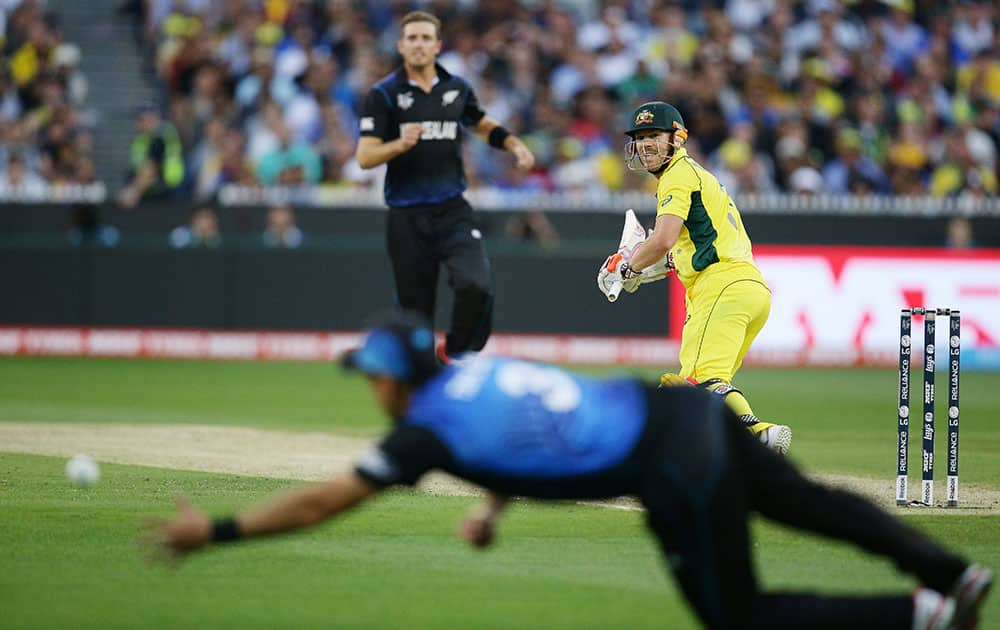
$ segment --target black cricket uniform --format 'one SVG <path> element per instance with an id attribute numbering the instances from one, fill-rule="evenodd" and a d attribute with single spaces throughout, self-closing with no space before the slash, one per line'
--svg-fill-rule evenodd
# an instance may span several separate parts
<path id="1" fill-rule="evenodd" d="M 433 322 L 440 264 L 447 268 L 449 285 L 455 294 L 451 325 L 446 340 L 446 352 L 450 355 L 479 350 L 485 345 L 492 327 L 492 296 L 489 267 L 482 240 L 482 233 L 471 207 L 462 195 L 466 188 L 461 152 L 462 132 L 459 125 L 476 125 L 485 115 L 468 83 L 436 64 L 437 80 L 428 94 L 409 81 L 403 67 L 374 85 L 366 101 L 360 123 L 360 135 L 380 138 L 387 142 L 399 138 L 402 124 L 421 123 L 425 127 L 420 141 L 410 150 L 389 161 L 383 196 L 389 208 L 387 227 L 387 247 L 394 273 L 397 299 L 400 306 L 420 312 Z"/>
<path id="2" fill-rule="evenodd" d="M 688 386 L 653 389 L 630 379 L 595 381 L 552 367 L 513 360 L 480 357 L 456 367 L 447 367 L 414 391 L 407 412 L 381 444 L 358 463 L 357 474 L 377 485 L 413 484 L 430 469 L 440 469 L 502 494 L 557 499 L 636 495 L 647 509 L 647 526 L 659 541 L 665 560 L 706 628 L 910 629 L 914 607 L 908 593 L 891 596 L 824 596 L 793 592 L 762 592 L 752 562 L 748 520 L 750 512 L 797 528 L 852 543 L 872 553 L 885 556 L 935 590 L 946 593 L 966 567 L 964 561 L 857 495 L 819 485 L 802 476 L 790 463 L 755 440 L 719 397 Z"/>

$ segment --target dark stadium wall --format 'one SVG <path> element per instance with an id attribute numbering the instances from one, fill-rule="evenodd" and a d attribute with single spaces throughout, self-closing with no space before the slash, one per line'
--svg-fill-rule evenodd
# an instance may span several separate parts
<path id="1" fill-rule="evenodd" d="M 949 216 L 901 216 L 801 214 L 788 213 L 762 214 L 744 214 L 745 223 L 755 243 L 917 246 L 939 246 L 943 244 Z M 114 226 L 126 236 L 133 234 L 166 242 L 167 234 L 175 227 L 187 224 L 196 205 L 161 203 L 145 205 L 133 210 L 124 210 L 113 206 L 91 207 L 100 224 Z M 381 209 L 345 208 L 295 208 L 297 221 L 307 235 L 336 236 L 362 236 L 381 244 L 385 213 Z M 18 234 L 60 234 L 66 230 L 80 210 L 56 205 L 27 205 L 5 206 L 0 203 L 0 238 L 5 244 Z M 552 211 L 547 215 L 564 241 L 577 241 L 578 245 L 601 249 L 608 243 L 613 247 L 621 230 L 622 212 L 564 212 Z M 222 233 L 255 234 L 264 228 L 266 207 L 226 207 L 217 210 Z M 1000 247 L 1000 216 L 971 218 L 976 245 L 983 247 Z M 480 212 L 486 236 L 501 236 L 507 221 L 518 212 Z M 652 224 L 651 214 L 639 214 L 645 224 Z"/>
<path id="2" fill-rule="evenodd" d="M 238 329 L 350 330 L 359 328 L 368 314 L 394 304 L 393 286 L 386 258 L 378 253 L 358 254 L 329 251 L 207 250 L 156 250 L 88 247 L 58 252 L 47 248 L 0 248 L 0 266 L 9 272 L 0 275 L 0 295 L 4 295 L 0 324 L 200 327 Z M 611 306 L 595 287 L 596 265 L 592 257 L 542 258 L 498 254 L 492 258 L 496 297 L 495 329 L 526 332 L 666 334 L 668 285 L 662 282 L 659 290 L 628 296 Z M 445 298 L 438 306 L 438 323 L 447 321 L 451 301 Z"/>
<path id="3" fill-rule="evenodd" d="M 382 237 L 385 213 L 379 210 L 297 209 L 298 222 L 306 236 L 305 245 L 297 251 L 266 250 L 258 243 L 265 216 L 264 208 L 221 208 L 219 212 L 224 245 L 218 250 L 175 250 L 168 247 L 167 234 L 190 218 L 191 206 L 158 205 L 126 211 L 111 207 L 97 209 L 97 224 L 117 227 L 119 238 L 116 246 L 72 246 L 67 231 L 80 212 L 60 206 L 0 206 L 0 324 L 124 326 L 170 326 L 248 329 L 350 330 L 359 328 L 370 312 L 393 304 L 393 288 Z M 549 213 L 562 238 L 559 248 L 550 250 L 513 241 L 503 236 L 504 223 L 515 213 L 481 213 L 493 267 L 496 297 L 495 328 L 502 331 L 661 335 L 667 332 L 667 282 L 608 304 L 595 286 L 596 267 L 616 243 L 621 221 L 619 214 Z M 912 218 L 750 215 L 744 219 L 756 243 L 776 243 L 941 246 L 947 219 Z M 1000 218 L 974 219 L 977 245 L 1000 246 Z M 447 321 L 451 303 L 445 290 L 437 309 L 439 324 Z"/>

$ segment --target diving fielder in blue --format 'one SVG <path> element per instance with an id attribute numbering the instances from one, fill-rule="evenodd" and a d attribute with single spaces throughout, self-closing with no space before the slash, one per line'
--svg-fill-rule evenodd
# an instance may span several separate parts
<path id="1" fill-rule="evenodd" d="M 819 485 L 803 477 L 788 461 L 754 439 L 719 397 L 691 387 L 654 388 L 631 378 L 593 381 L 552 366 L 509 359 L 478 357 L 441 368 L 435 359 L 433 331 L 418 314 L 396 310 L 373 324 L 360 348 L 346 355 L 343 364 L 366 375 L 381 408 L 394 419 L 391 432 L 348 473 L 329 482 L 298 488 L 229 518 L 212 520 L 181 498 L 175 517 L 148 520 L 145 541 L 153 553 L 176 558 L 210 545 L 287 532 L 318 524 L 397 484 L 414 485 L 428 470 L 442 470 L 485 487 L 488 497 L 462 521 L 461 536 L 472 545 L 483 548 L 493 541 L 497 520 L 512 495 L 555 500 L 636 496 L 646 509 L 648 527 L 658 541 L 670 570 L 706 628 L 852 628 L 939 630 L 975 627 L 980 606 L 993 581 L 990 569 L 966 562 L 857 495 Z M 751 511 L 787 525 L 851 543 L 892 560 L 923 583 L 915 591 L 898 595 L 825 597 L 806 593 L 760 591 L 753 567 L 747 519 Z"/>

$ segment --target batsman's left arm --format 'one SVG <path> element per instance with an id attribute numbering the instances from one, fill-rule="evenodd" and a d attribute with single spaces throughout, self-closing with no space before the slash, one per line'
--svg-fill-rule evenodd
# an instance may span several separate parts
<path id="1" fill-rule="evenodd" d="M 657 218 L 652 232 L 634 254 L 629 264 L 634 271 L 641 271 L 663 259 L 674 245 L 679 237 L 684 220 L 678 216 L 670 214 L 661 214 Z"/>

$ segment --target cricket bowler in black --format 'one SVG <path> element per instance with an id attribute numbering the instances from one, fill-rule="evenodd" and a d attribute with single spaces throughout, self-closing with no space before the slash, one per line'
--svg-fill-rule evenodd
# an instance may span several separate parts
<path id="1" fill-rule="evenodd" d="M 389 210 L 387 222 L 387 248 L 392 265 L 399 306 L 420 312 L 433 322 L 440 265 L 445 266 L 454 296 L 452 319 L 445 343 L 436 350 L 441 361 L 468 351 L 478 351 L 485 345 L 491 331 L 493 298 L 489 265 L 474 211 L 462 195 L 467 186 L 461 157 L 462 125 L 495 148 L 513 153 L 518 168 L 530 170 L 535 158 L 522 141 L 484 113 L 468 83 L 435 63 L 442 46 L 440 21 L 428 12 L 409 12 L 401 21 L 401 36 L 396 46 L 405 63 L 397 70 L 374 85 L 366 101 L 360 121 L 361 138 L 355 156 L 363 169 L 388 163 L 384 194 Z"/>

